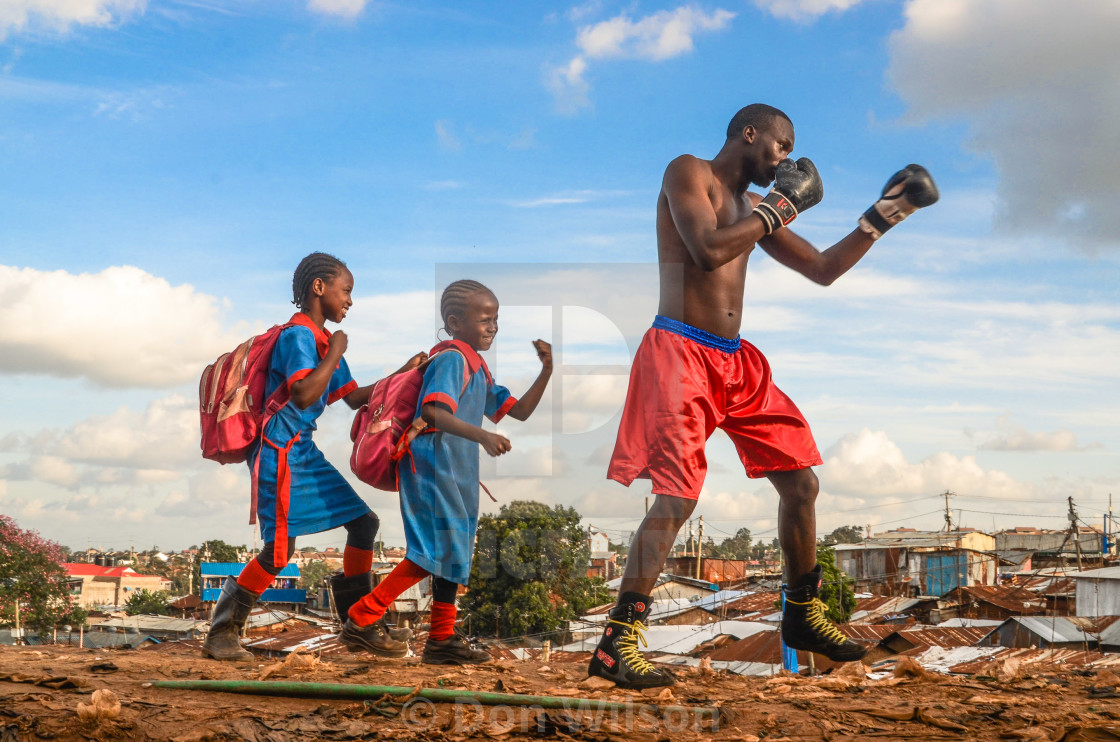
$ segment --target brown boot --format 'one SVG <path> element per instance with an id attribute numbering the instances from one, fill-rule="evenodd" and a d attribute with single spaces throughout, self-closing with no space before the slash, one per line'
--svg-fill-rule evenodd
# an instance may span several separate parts
<path id="1" fill-rule="evenodd" d="M 354 652 L 366 651 L 376 655 L 395 658 L 403 657 L 409 652 L 409 645 L 405 642 L 394 640 L 389 634 L 384 622 L 380 620 L 364 627 L 358 625 L 348 617 L 339 636 L 339 640 L 349 651 Z"/>
<path id="2" fill-rule="evenodd" d="M 205 639 L 202 649 L 203 654 L 217 660 L 230 661 L 253 661 L 254 655 L 240 645 L 239 638 L 251 610 L 256 603 L 259 596 L 241 587 L 233 577 L 228 577 L 222 588 L 219 598 L 213 610 L 210 629 Z"/>

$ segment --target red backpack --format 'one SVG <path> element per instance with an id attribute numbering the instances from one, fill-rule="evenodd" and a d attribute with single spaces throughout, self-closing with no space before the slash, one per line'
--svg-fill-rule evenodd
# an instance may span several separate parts
<path id="1" fill-rule="evenodd" d="M 203 457 L 223 464 L 246 462 L 251 447 L 259 438 L 269 418 L 289 401 L 287 385 L 281 385 L 266 401 L 265 390 L 272 351 L 282 330 L 294 325 L 290 323 L 276 326 L 242 343 L 234 350 L 221 356 L 204 370 L 199 386 L 200 401 L 201 445 Z"/>
<path id="2" fill-rule="evenodd" d="M 395 492 L 399 489 L 398 469 L 400 460 L 409 454 L 410 443 L 428 427 L 427 423 L 415 414 L 427 364 L 444 350 L 432 352 L 425 363 L 414 369 L 392 375 L 375 383 L 371 388 L 369 401 L 357 411 L 351 430 L 351 438 L 354 443 L 351 459 L 352 472 L 362 481 L 378 489 Z M 471 372 L 465 368 L 463 391 L 470 380 Z M 453 347 L 445 350 L 457 352 Z"/>

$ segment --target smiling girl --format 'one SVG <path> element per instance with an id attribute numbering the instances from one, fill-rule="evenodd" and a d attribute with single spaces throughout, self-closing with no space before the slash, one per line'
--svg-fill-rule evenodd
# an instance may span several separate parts
<path id="1" fill-rule="evenodd" d="M 489 350 L 498 331 L 498 300 L 490 290 L 476 281 L 459 280 L 445 288 L 440 302 L 444 328 L 453 338 L 433 347 L 420 392 L 417 413 L 429 426 L 410 444 L 412 463 L 400 466 L 401 508 L 407 544 L 406 557 L 372 592 L 353 606 L 339 639 L 353 651 L 363 650 L 384 656 L 399 656 L 400 648 L 378 626 L 382 616 L 400 594 L 430 574 L 434 577 L 429 637 L 421 661 L 432 664 L 473 664 L 490 658 L 454 631 L 457 588 L 469 580 L 478 516 L 480 446 L 493 457 L 510 451 L 510 440 L 480 427 L 484 416 L 496 423 L 506 415 L 523 422 L 535 411 L 552 373 L 551 345 L 541 339 L 533 342 L 543 368 L 523 397 L 515 399 L 505 387 L 495 384 L 479 351 Z"/>

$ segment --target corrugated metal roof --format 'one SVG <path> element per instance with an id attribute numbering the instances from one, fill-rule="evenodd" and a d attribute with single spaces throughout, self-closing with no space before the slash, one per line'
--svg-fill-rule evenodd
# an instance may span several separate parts
<path id="1" fill-rule="evenodd" d="M 1033 592 L 1020 587 L 1003 585 L 998 586 L 975 585 L 964 587 L 958 587 L 946 595 L 945 599 L 957 600 L 961 602 L 981 601 L 1013 613 L 1023 613 L 1042 612 L 1047 609 L 1046 601 Z"/>
<path id="2" fill-rule="evenodd" d="M 279 634 L 253 639 L 243 640 L 242 643 L 247 649 L 276 654 L 287 654 L 297 649 L 301 649 L 325 656 L 340 654 L 348 651 L 337 639 L 337 634 L 314 628 L 292 629 Z"/>
<path id="3" fill-rule="evenodd" d="M 998 651 L 968 660 L 963 661 L 947 668 L 948 672 L 956 674 L 975 674 L 981 671 L 992 662 L 1014 658 L 1024 664 L 1039 664 L 1058 665 L 1066 667 L 1109 667 L 1115 670 L 1120 667 L 1120 654 L 1107 654 L 1095 651 L 1085 651 L 1069 649 L 1035 649 L 991 648 Z M 922 665 L 926 666 L 923 654 Z M 986 648 L 971 648 L 977 650 Z"/>
<path id="4" fill-rule="evenodd" d="M 657 626 L 649 627 L 645 633 L 646 646 L 644 651 L 677 654 L 688 654 L 705 642 L 710 641 L 720 635 L 729 635 L 739 638 L 747 637 L 760 632 L 774 632 L 774 627 L 768 625 L 741 621 L 718 621 L 703 625 Z M 569 652 L 592 651 L 599 641 L 600 637 L 596 635 L 577 642 L 565 645 L 558 649 Z"/>
<path id="5" fill-rule="evenodd" d="M 239 563 L 226 563 L 202 562 L 200 565 L 201 576 L 230 576 L 237 577 L 247 564 Z M 289 562 L 277 575 L 277 577 L 300 577 L 298 565 L 294 562 Z"/>
<path id="6" fill-rule="evenodd" d="M 1016 622 L 1042 639 L 1050 643 L 1096 642 L 1096 637 L 1088 634 L 1079 626 L 1065 617 L 1019 616 L 1014 616 L 1007 619 L 1005 623 Z"/>
<path id="7" fill-rule="evenodd" d="M 748 594 L 745 590 L 722 589 L 715 594 L 703 597 L 693 603 L 694 606 L 710 611 L 716 610 Z"/>
<path id="8" fill-rule="evenodd" d="M 937 624 L 937 628 L 959 628 L 966 627 L 989 628 L 1001 625 L 1004 621 L 992 619 L 951 618 Z"/>
<path id="9" fill-rule="evenodd" d="M 1090 570 L 1085 570 L 1078 572 L 1069 572 L 1066 576 L 1076 579 L 1097 579 L 1120 580 L 1120 566 L 1116 566 Z"/>
<path id="10" fill-rule="evenodd" d="M 119 618 L 112 618 L 95 625 L 102 628 L 122 628 L 128 630 L 144 632 L 151 631 L 188 632 L 206 629 L 209 625 L 209 621 L 152 615 L 138 615 Z"/>
<path id="11" fill-rule="evenodd" d="M 888 616 L 901 614 L 923 602 L 915 598 L 888 596 L 872 596 L 871 598 L 857 599 L 856 606 L 849 619 L 850 622 L 866 622 L 878 620 Z"/>
<path id="12" fill-rule="evenodd" d="M 897 631 L 898 636 L 916 646 L 936 647 L 952 647 L 973 646 L 993 630 L 987 627 L 964 627 L 958 628 L 936 627 L 923 627 Z"/>
<path id="13" fill-rule="evenodd" d="M 739 611 L 746 614 L 764 612 L 768 613 L 772 612 L 780 598 L 778 591 L 765 591 L 763 592 L 750 592 L 741 597 L 730 602 L 726 606 L 727 610 Z"/>

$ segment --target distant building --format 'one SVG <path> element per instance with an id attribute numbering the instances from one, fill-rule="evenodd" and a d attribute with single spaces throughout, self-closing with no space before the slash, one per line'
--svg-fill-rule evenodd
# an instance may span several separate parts
<path id="1" fill-rule="evenodd" d="M 298 612 L 308 603 L 306 591 L 297 587 L 300 574 L 298 566 L 290 562 L 278 574 L 269 588 L 264 591 L 259 599 L 259 603 L 268 603 L 283 610 Z M 226 563 L 202 562 L 200 566 L 202 584 L 201 597 L 204 603 L 215 603 L 227 577 L 238 577 L 246 565 L 239 563 Z"/>
<path id="2" fill-rule="evenodd" d="M 1080 617 L 1105 616 L 1120 615 L 1120 567 L 1110 567 L 1069 573 L 1066 576 L 1076 582 L 1076 615 Z"/>
<path id="3" fill-rule="evenodd" d="M 77 605 L 84 608 L 106 605 L 123 605 L 133 593 L 142 590 L 153 592 L 168 591 L 172 583 L 168 579 L 157 575 L 142 575 L 126 566 L 100 566 L 96 564 L 67 562 L 62 564 L 68 575 L 72 598 Z"/>
<path id="4" fill-rule="evenodd" d="M 833 547 L 839 568 L 856 581 L 856 589 L 893 595 L 917 595 L 942 596 L 960 586 L 995 585 L 998 577 L 998 557 L 994 554 L 995 540 L 991 535 L 969 529 L 947 532 L 918 531 L 914 529 L 902 528 L 875 535 L 858 544 L 838 544 Z"/>

